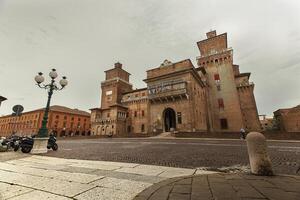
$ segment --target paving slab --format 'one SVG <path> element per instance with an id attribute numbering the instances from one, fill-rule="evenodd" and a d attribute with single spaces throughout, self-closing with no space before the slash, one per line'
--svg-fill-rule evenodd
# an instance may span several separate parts
<path id="1" fill-rule="evenodd" d="M 137 194 L 147 188 L 151 186 L 153 184 L 137 181 L 133 181 L 129 180 L 107 177 L 100 180 L 90 183 L 90 185 L 102 187 L 109 188 L 116 190 L 122 190 L 131 192 Z"/>
<path id="2" fill-rule="evenodd" d="M 148 176 L 144 175 L 127 173 L 114 171 L 102 170 L 96 170 L 88 173 L 98 175 L 100 175 L 100 176 L 116 178 L 121 179 L 123 179 L 135 181 L 139 181 L 149 183 L 157 183 L 161 181 L 167 179 L 163 177 L 153 176 Z"/>
<path id="3" fill-rule="evenodd" d="M 0 182 L 5 182 L 10 184 L 14 184 L 26 187 L 32 188 L 37 190 L 41 190 L 56 194 L 65 196 L 72 197 L 78 194 L 93 188 L 93 186 L 91 185 L 72 182 L 52 179 L 45 177 L 41 177 L 24 174 L 21 174 L 13 172 L 9 172 L 0 170 Z"/>
<path id="4" fill-rule="evenodd" d="M 160 174 L 159 173 L 159 177 L 172 178 L 172 177 L 185 176 L 193 175 L 196 171 L 195 169 L 165 169 L 165 171 Z"/>
<path id="5" fill-rule="evenodd" d="M 1 183 L 0 181 L 0 200 L 5 199 L 7 199 L 16 196 L 20 195 L 33 191 L 33 189 L 19 186 L 15 185 L 8 184 L 6 183 Z"/>
<path id="6" fill-rule="evenodd" d="M 77 167 L 86 168 L 95 169 L 110 170 L 116 170 L 122 168 L 118 166 L 106 165 L 94 163 L 89 163 L 91 164 L 85 163 L 76 163 L 74 164 L 69 165 L 72 167 Z"/>
<path id="7" fill-rule="evenodd" d="M 39 191 L 35 190 L 25 194 L 23 194 L 9 199 L 12 200 L 22 200 L 26 199 L 35 200 L 69 200 L 72 198 L 69 198 L 53 194 L 41 191 Z"/>
<path id="8" fill-rule="evenodd" d="M 127 191 L 108 188 L 106 188 L 97 187 L 93 189 L 83 193 L 77 196 L 75 196 L 75 199 L 80 200 L 103 200 L 129 200 L 133 199 L 136 194 Z"/>
<path id="9" fill-rule="evenodd" d="M 103 176 L 94 175 L 81 173 L 73 173 L 61 171 L 52 170 L 48 170 L 35 168 L 24 166 L 13 165 L 8 163 L 1 163 L 0 161 L 0 169 L 2 170 L 14 172 L 24 174 L 28 174 L 30 175 L 43 177 L 52 178 L 60 180 L 64 180 L 69 181 L 81 183 L 87 183 L 103 178 Z"/>
<path id="10" fill-rule="evenodd" d="M 123 167 L 125 168 L 121 168 L 114 171 L 121 172 L 134 174 L 138 174 L 148 176 L 157 176 L 165 171 L 159 168 L 158 169 L 150 168 L 129 168 Z"/>

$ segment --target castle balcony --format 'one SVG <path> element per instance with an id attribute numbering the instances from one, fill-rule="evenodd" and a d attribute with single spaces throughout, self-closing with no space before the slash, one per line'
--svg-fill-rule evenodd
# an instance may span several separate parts
<path id="1" fill-rule="evenodd" d="M 109 118 L 104 118 L 106 119 L 102 118 L 96 118 L 94 121 L 94 123 L 98 123 L 103 124 L 111 123 L 113 121 Z"/>
<path id="2" fill-rule="evenodd" d="M 187 83 L 185 82 L 178 82 L 176 83 L 164 84 L 148 87 L 148 93 L 149 91 L 148 97 L 152 103 L 157 102 L 174 101 L 178 99 L 186 99 L 188 98 L 187 87 Z"/>
<path id="3" fill-rule="evenodd" d="M 252 87 L 254 86 L 254 83 L 252 82 L 244 82 L 237 85 L 238 90 L 239 88 Z"/>
<path id="4" fill-rule="evenodd" d="M 207 57 L 218 55 L 220 55 L 229 51 L 232 51 L 233 50 L 232 47 L 229 47 L 229 48 L 219 51 L 212 51 L 207 55 L 201 55 L 196 57 L 196 60 L 198 60 L 202 58 Z"/>
<path id="5" fill-rule="evenodd" d="M 149 98 L 147 96 L 137 97 L 130 97 L 132 96 L 127 97 L 126 95 L 122 98 L 121 103 L 125 103 L 129 102 L 138 101 L 146 100 Z"/>

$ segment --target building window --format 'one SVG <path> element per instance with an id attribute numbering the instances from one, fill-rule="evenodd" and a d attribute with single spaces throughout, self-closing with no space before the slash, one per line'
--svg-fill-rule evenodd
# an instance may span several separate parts
<path id="1" fill-rule="evenodd" d="M 145 93 L 143 91 L 142 96 L 145 96 Z"/>
<path id="2" fill-rule="evenodd" d="M 219 74 L 214 74 L 214 80 L 216 81 L 220 81 L 220 77 Z"/>
<path id="3" fill-rule="evenodd" d="M 221 91 L 221 85 L 219 83 L 217 86 L 217 90 L 220 91 Z"/>
<path id="4" fill-rule="evenodd" d="M 219 98 L 218 101 L 219 109 L 224 109 L 224 102 L 222 98 Z"/>
<path id="5" fill-rule="evenodd" d="M 142 110 L 142 115 L 144 118 L 144 110 Z"/>
<path id="6" fill-rule="evenodd" d="M 137 117 L 137 111 L 134 111 L 134 117 Z"/>
<path id="7" fill-rule="evenodd" d="M 67 116 L 64 116 L 64 119 L 67 120 Z"/>
<path id="8" fill-rule="evenodd" d="M 110 117 L 110 113 L 107 113 L 107 117 L 109 118 Z"/>
<path id="9" fill-rule="evenodd" d="M 182 116 L 181 112 L 177 112 L 177 118 L 178 124 L 182 124 Z"/>
<path id="10" fill-rule="evenodd" d="M 222 129 L 228 129 L 228 126 L 227 119 L 223 118 L 224 119 L 220 119 L 221 130 Z"/>
<path id="11" fill-rule="evenodd" d="M 56 115 L 56 119 L 59 119 L 59 115 Z"/>
<path id="12" fill-rule="evenodd" d="M 141 132 L 144 132 L 145 131 L 145 127 L 143 123 L 141 126 Z"/>

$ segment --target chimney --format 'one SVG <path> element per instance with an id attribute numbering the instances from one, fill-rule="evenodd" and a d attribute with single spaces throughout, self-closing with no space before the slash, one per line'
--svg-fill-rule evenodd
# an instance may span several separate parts
<path id="1" fill-rule="evenodd" d="M 206 35 L 208 39 L 216 36 L 216 30 L 212 30 L 214 31 L 207 32 Z"/>
<path id="2" fill-rule="evenodd" d="M 119 62 L 118 62 L 114 64 L 115 68 L 119 68 L 122 69 L 122 64 Z"/>

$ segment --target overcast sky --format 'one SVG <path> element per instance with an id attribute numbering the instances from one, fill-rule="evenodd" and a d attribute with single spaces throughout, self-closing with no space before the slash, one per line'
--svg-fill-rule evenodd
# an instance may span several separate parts
<path id="1" fill-rule="evenodd" d="M 13 105 L 20 104 L 24 106 L 27 111 L 45 106 L 47 96 L 45 91 L 37 88 L 33 79 L 37 72 L 42 71 L 47 75 L 51 68 L 56 68 L 59 74 L 67 76 L 69 80 L 69 85 L 65 90 L 54 93 L 52 105 L 56 104 L 85 110 L 100 106 L 100 83 L 104 78 L 104 71 L 112 67 L 115 62 L 120 61 L 126 70 L 132 74 L 131 81 L 135 88 L 146 87 L 142 80 L 146 77 L 146 70 L 159 66 L 164 59 L 168 59 L 174 62 L 190 58 L 196 66 L 196 56 L 200 55 L 195 42 L 206 38 L 205 33 L 216 28 L 218 33 L 228 32 L 229 46 L 234 48 L 234 63 L 240 65 L 241 72 L 252 72 L 251 79 L 255 84 L 255 94 L 259 113 L 270 115 L 279 108 L 291 107 L 300 104 L 300 0 L 294 0 L 191 0 L 47 0 L 0 0 L 0 95 L 5 96 L 9 99 L 1 104 L 0 114 L 10 114 Z"/>

